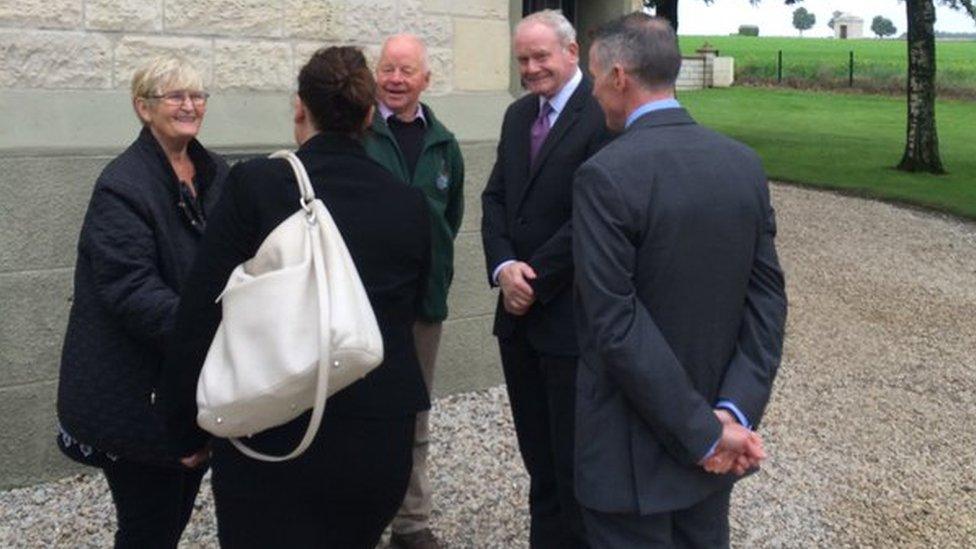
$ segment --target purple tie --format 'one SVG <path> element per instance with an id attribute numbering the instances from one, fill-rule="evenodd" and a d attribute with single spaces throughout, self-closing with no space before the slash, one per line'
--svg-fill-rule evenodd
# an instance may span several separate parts
<path id="1" fill-rule="evenodd" d="M 542 105 L 538 116 L 531 127 L 530 160 L 530 166 L 534 164 L 538 154 L 550 130 L 549 114 L 552 110 L 551 106 L 546 100 Z"/>

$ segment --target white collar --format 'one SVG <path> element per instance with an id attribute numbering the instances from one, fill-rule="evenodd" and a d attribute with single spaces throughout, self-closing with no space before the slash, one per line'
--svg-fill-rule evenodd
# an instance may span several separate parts
<path id="1" fill-rule="evenodd" d="M 543 96 L 539 96 L 539 101 L 540 109 L 547 100 L 553 112 L 558 115 L 564 108 L 566 104 L 577 88 L 582 80 L 583 75 L 581 69 L 577 66 L 574 74 L 569 81 L 565 84 L 561 90 L 554 95 L 551 99 L 547 99 Z"/>
<path id="2" fill-rule="evenodd" d="M 388 121 L 389 118 L 395 114 L 392 110 L 381 101 L 377 101 L 378 105 L 379 112 L 384 121 Z M 418 103 L 416 117 L 422 120 L 425 126 L 427 123 L 421 103 Z"/>

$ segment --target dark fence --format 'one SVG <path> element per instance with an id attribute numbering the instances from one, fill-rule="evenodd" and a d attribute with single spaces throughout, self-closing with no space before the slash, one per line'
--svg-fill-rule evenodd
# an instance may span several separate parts
<path id="1" fill-rule="evenodd" d="M 855 53 L 852 49 L 849 53 L 847 66 L 848 80 L 848 87 L 853 88 L 854 86 L 855 64 Z M 777 54 L 776 73 L 776 80 L 777 84 L 782 84 L 783 80 L 783 50 L 778 50 Z"/>

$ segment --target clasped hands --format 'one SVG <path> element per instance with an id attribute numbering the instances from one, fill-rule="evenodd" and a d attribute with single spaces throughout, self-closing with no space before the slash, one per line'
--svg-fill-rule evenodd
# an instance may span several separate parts
<path id="1" fill-rule="evenodd" d="M 758 434 L 739 424 L 729 411 L 720 409 L 714 411 L 717 417 L 722 424 L 722 434 L 713 454 L 699 464 L 707 471 L 717 474 L 733 473 L 740 476 L 750 469 L 756 467 L 766 456 L 762 439 Z"/>
<path id="2" fill-rule="evenodd" d="M 536 279 L 536 273 L 529 264 L 521 261 L 514 261 L 501 269 L 498 276 L 498 283 L 501 289 L 504 309 L 509 313 L 518 316 L 525 315 L 536 299 L 533 288 L 528 281 Z"/>

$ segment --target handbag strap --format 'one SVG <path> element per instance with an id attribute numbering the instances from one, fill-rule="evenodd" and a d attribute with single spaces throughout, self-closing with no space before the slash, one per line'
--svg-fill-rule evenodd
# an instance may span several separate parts
<path id="1" fill-rule="evenodd" d="M 302 196 L 301 205 L 308 215 L 307 228 L 311 242 L 314 272 L 318 289 L 319 311 L 319 359 L 316 392 L 310 420 L 303 438 L 294 450 L 285 455 L 272 455 L 261 453 L 247 446 L 239 438 L 229 438 L 230 442 L 243 454 L 254 459 L 270 462 L 279 462 L 292 459 L 303 453 L 312 443 L 319 429 L 323 416 L 327 399 L 331 352 L 330 332 L 331 322 L 329 315 L 329 308 L 324 261 L 322 254 L 321 232 L 316 228 L 316 212 L 310 205 L 316 198 L 306 171 L 300 160 L 291 151 L 283 150 L 270 155 L 274 158 L 285 158 L 293 169 Z"/>
<path id="2" fill-rule="evenodd" d="M 284 149 L 272 153 L 268 158 L 276 158 L 285 159 L 291 165 L 296 181 L 300 195 L 300 204 L 302 208 L 311 218 L 310 204 L 317 199 L 309 177 L 302 163 L 295 153 L 289 150 Z"/>

